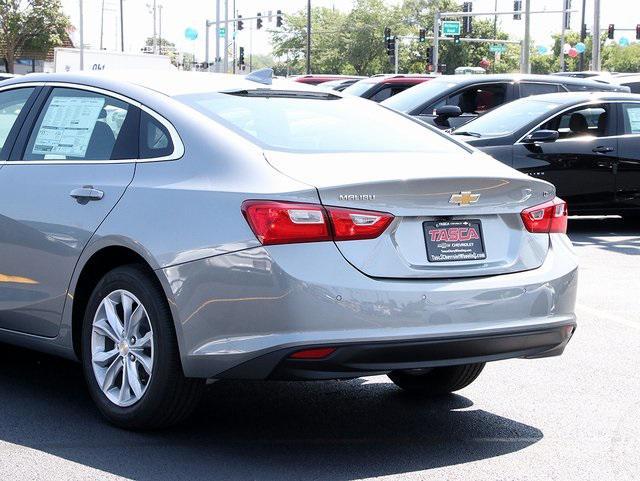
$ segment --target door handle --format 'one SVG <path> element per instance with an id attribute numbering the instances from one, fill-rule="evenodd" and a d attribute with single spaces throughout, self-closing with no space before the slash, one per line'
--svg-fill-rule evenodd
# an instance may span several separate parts
<path id="1" fill-rule="evenodd" d="M 69 195 L 76 200 L 81 203 L 86 203 L 91 200 L 101 200 L 104 196 L 104 192 L 100 190 L 93 188 L 93 186 L 84 186 L 81 188 L 77 188 L 72 190 Z"/>
<path id="2" fill-rule="evenodd" d="M 592 152 L 597 153 L 606 153 L 613 152 L 615 149 L 613 147 L 605 146 L 598 146 L 594 148 L 593 147 Z"/>

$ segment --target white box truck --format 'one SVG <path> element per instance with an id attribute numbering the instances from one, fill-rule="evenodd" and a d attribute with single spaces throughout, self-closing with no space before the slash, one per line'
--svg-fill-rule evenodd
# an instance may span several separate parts
<path id="1" fill-rule="evenodd" d="M 169 57 L 164 55 L 142 54 L 136 54 L 116 51 L 84 49 L 84 71 L 118 70 L 139 69 L 166 70 L 175 70 L 176 68 L 171 62 Z M 53 66 L 46 70 L 53 72 L 63 72 L 76 71 L 80 70 L 80 50 L 73 48 L 56 48 L 54 51 L 54 61 Z"/>

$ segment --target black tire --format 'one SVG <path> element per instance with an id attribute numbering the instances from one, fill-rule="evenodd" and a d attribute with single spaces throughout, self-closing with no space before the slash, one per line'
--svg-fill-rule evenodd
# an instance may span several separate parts
<path id="1" fill-rule="evenodd" d="M 477 378 L 484 368 L 485 363 L 479 363 L 454 366 L 436 367 L 423 370 L 393 371 L 388 376 L 396 385 L 406 391 L 429 396 L 435 396 L 444 395 L 462 389 L 470 384 Z"/>
<path id="2" fill-rule="evenodd" d="M 90 394 L 101 413 L 112 423 L 124 429 L 141 430 L 164 428 L 181 422 L 191 414 L 197 405 L 204 389 L 204 381 L 200 379 L 191 379 L 184 377 L 177 344 L 171 312 L 166 298 L 159 283 L 143 266 L 133 264 L 116 268 L 105 275 L 99 282 L 90 297 L 84 317 L 82 335 L 82 361 L 84 373 Z M 121 407 L 109 400 L 98 384 L 93 370 L 91 356 L 91 345 L 93 318 L 102 300 L 112 292 L 119 289 L 123 289 L 135 295 L 144 306 L 153 327 L 154 357 L 151 377 L 145 391 L 136 403 L 128 407 Z"/>

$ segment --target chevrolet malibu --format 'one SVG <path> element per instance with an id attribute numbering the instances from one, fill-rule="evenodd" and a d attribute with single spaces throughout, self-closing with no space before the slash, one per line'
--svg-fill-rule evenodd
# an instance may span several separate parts
<path id="1" fill-rule="evenodd" d="M 81 361 L 90 394 L 104 416 L 118 426 L 135 429 L 167 426 L 187 417 L 197 403 L 207 379 L 338 379 L 385 373 L 402 389 L 428 396 L 446 394 L 471 384 L 488 361 L 560 355 L 574 332 L 577 265 L 566 232 L 567 208 L 549 183 L 529 177 L 436 130 L 373 103 L 291 82 L 272 80 L 269 71 L 244 77 L 174 72 L 157 75 L 131 72 L 122 75 L 42 74 L 6 81 L 0 91 L 0 340 Z"/>

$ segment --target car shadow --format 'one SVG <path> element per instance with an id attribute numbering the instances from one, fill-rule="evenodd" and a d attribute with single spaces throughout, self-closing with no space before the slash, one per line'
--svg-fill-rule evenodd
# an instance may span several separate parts
<path id="1" fill-rule="evenodd" d="M 341 479 L 379 476 L 423 470 L 499 456 L 526 448 L 544 437 L 539 429 L 473 407 L 472 401 L 462 396 L 452 395 L 436 401 L 429 401 L 404 394 L 381 377 L 344 381 L 303 383 L 287 382 L 219 382 L 210 386 L 195 416 L 185 424 L 162 432 L 142 433 L 127 432 L 108 425 L 95 410 L 85 389 L 80 366 L 75 363 L 0 344 L 0 440 L 39 451 L 116 475 L 140 480 L 215 479 Z"/>
<path id="2" fill-rule="evenodd" d="M 597 248 L 628 255 L 640 255 L 640 222 L 636 220 L 627 220 L 617 217 L 575 217 L 570 219 L 568 229 L 568 234 L 575 246 L 593 246 Z"/>

